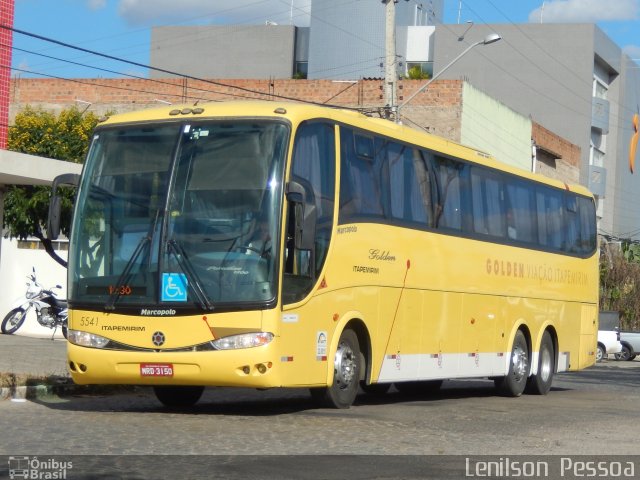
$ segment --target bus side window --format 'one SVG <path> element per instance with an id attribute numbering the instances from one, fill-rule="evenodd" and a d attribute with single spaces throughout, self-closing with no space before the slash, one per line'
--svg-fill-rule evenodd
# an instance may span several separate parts
<path id="1" fill-rule="evenodd" d="M 505 226 L 504 197 L 504 184 L 501 177 L 486 170 L 479 167 L 473 166 L 471 170 L 472 207 L 473 211 L 472 220 L 474 233 L 499 238 L 503 238 L 508 230 Z"/>
<path id="2" fill-rule="evenodd" d="M 348 223 L 358 217 L 371 217 L 378 220 L 384 218 L 384 211 L 382 205 L 382 196 L 380 190 L 379 172 L 376 172 L 373 143 L 373 138 L 356 134 L 351 129 L 340 127 L 341 151 L 340 223 Z"/>
<path id="3" fill-rule="evenodd" d="M 419 177 L 415 169 L 416 165 L 420 167 L 420 163 L 414 161 L 414 149 L 404 145 L 392 142 L 386 142 L 385 146 L 381 151 L 381 160 L 387 168 L 390 216 L 397 220 L 425 225 L 427 221 L 427 212 L 421 188 L 428 187 L 428 183 L 424 182 L 427 173 L 424 169 L 424 164 L 422 164 L 422 170 Z"/>
<path id="4" fill-rule="evenodd" d="M 565 238 L 564 251 L 571 253 L 579 253 L 580 218 L 577 211 L 577 202 L 575 197 L 570 194 L 565 194 L 565 225 L 566 223 L 565 232 Z"/>
<path id="5" fill-rule="evenodd" d="M 413 151 L 413 161 L 416 178 L 427 218 L 427 227 L 431 228 L 434 227 L 434 209 L 437 199 L 437 190 L 433 170 L 433 155 L 427 151 L 415 149 Z"/>
<path id="6" fill-rule="evenodd" d="M 447 228 L 457 230 L 462 230 L 463 213 L 462 208 L 463 201 L 462 196 L 461 180 L 464 173 L 464 169 L 468 168 L 464 163 L 451 160 L 447 158 L 436 156 L 435 161 L 436 174 L 438 183 L 438 204 L 436 208 L 435 224 L 436 228 Z"/>
<path id="7" fill-rule="evenodd" d="M 580 219 L 580 223 L 581 253 L 587 254 L 594 251 L 596 247 L 597 229 L 596 224 L 595 205 L 593 199 L 580 197 L 578 199 L 578 208 Z"/>
<path id="8" fill-rule="evenodd" d="M 565 193 L 566 197 L 565 201 L 566 207 L 565 213 L 566 219 L 566 230 L 567 240 L 565 250 L 570 253 L 583 255 L 588 254 L 594 251 L 596 247 L 595 239 L 597 230 L 596 226 L 595 211 L 595 203 L 589 198 L 583 197 L 579 197 L 571 193 Z"/>
<path id="9" fill-rule="evenodd" d="M 545 186 L 539 186 L 536 191 L 536 196 L 538 228 L 538 243 L 543 246 L 550 249 L 559 251 L 562 248 L 563 238 L 562 192 Z"/>
<path id="10" fill-rule="evenodd" d="M 526 183 L 516 180 L 509 180 L 506 186 L 507 197 L 507 202 L 509 206 L 509 212 L 512 216 L 507 218 L 508 224 L 508 236 L 511 240 L 515 240 L 530 243 L 537 243 L 537 225 L 536 218 L 537 212 L 535 206 L 534 190 Z"/>

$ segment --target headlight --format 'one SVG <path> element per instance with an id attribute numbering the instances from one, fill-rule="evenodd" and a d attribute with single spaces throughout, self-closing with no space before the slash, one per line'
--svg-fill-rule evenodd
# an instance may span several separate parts
<path id="1" fill-rule="evenodd" d="M 96 348 L 103 348 L 111 341 L 104 337 L 86 332 L 82 331 L 68 329 L 68 335 L 67 340 L 72 343 L 80 346 Z"/>
<path id="2" fill-rule="evenodd" d="M 255 333 L 240 334 L 221 338 L 211 342 L 214 348 L 221 350 L 252 348 L 266 345 L 271 342 L 274 336 L 271 332 L 257 332 Z"/>

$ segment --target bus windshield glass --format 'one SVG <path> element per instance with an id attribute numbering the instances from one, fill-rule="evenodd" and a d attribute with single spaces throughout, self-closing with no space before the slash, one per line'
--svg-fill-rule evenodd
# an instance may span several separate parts
<path id="1" fill-rule="evenodd" d="M 72 234 L 74 248 L 70 254 L 69 301 L 78 304 L 102 306 L 108 309 L 159 306 L 206 309 L 252 304 L 257 308 L 276 298 L 276 253 L 279 231 L 285 154 L 289 130 L 286 124 L 261 120 L 232 120 L 122 126 L 97 130 L 87 160 L 76 203 Z"/>

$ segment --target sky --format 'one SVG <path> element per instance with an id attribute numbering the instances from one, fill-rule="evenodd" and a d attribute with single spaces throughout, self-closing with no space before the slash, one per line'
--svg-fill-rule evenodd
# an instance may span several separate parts
<path id="1" fill-rule="evenodd" d="M 308 26 L 310 18 L 310 0 L 15 0 L 15 14 L 14 27 L 29 34 L 14 33 L 13 75 L 36 77 L 89 78 L 108 78 L 128 75 L 146 77 L 149 71 L 143 67 L 149 64 L 151 27 L 169 25 L 238 24 L 257 25 L 270 22 Z M 640 61 L 640 0 L 444 0 L 444 23 L 461 23 L 472 21 L 476 24 L 528 23 L 597 23 L 603 31 L 631 57 Z M 118 62 L 46 41 L 33 35 L 128 60 L 133 63 Z M 380 0 L 341 0 L 345 2 L 356 1 L 367 1 L 384 8 Z M 429 0 L 408 0 L 429 5 Z"/>

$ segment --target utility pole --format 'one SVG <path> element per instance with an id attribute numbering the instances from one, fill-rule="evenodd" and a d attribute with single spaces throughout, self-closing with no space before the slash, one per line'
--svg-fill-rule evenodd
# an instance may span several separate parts
<path id="1" fill-rule="evenodd" d="M 395 19 L 395 4 L 397 0 L 382 0 L 386 2 L 385 39 L 385 95 L 386 117 L 391 120 L 395 120 L 397 104 L 397 87 L 396 50 Z"/>

